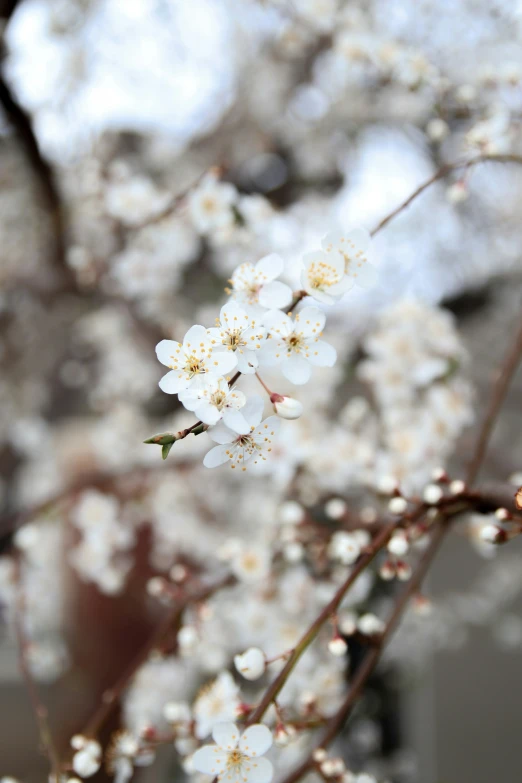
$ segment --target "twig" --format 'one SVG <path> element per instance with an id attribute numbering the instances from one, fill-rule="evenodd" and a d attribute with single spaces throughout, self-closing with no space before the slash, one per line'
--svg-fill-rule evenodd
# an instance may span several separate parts
<path id="1" fill-rule="evenodd" d="M 105 722 L 119 702 L 123 693 L 139 668 L 148 658 L 153 650 L 159 647 L 169 632 L 181 618 L 184 612 L 188 606 L 205 600 L 223 587 L 230 586 L 235 583 L 235 577 L 228 575 L 216 583 L 203 588 L 197 593 L 187 596 L 183 602 L 175 606 L 167 612 L 150 637 L 114 685 L 103 693 L 101 704 L 90 719 L 81 733 L 87 737 L 96 737 Z"/>
<path id="2" fill-rule="evenodd" d="M 299 641 L 280 672 L 265 692 L 259 704 L 249 717 L 246 725 L 251 725 L 260 721 L 268 708 L 277 697 L 300 658 L 315 638 L 326 621 L 338 608 L 347 592 L 359 576 L 385 546 L 394 531 L 400 523 L 393 523 L 387 525 L 374 538 L 367 552 L 361 556 L 353 568 L 350 574 L 338 590 L 333 598 L 324 608 Z"/>
<path id="3" fill-rule="evenodd" d="M 362 693 L 382 654 L 383 649 L 388 642 L 396 628 L 411 598 L 418 590 L 442 542 L 446 531 L 447 521 L 442 519 L 434 531 L 429 545 L 418 564 L 407 586 L 398 599 L 387 623 L 379 644 L 370 648 L 366 654 L 362 663 L 359 667 L 344 702 L 334 716 L 328 721 L 325 732 L 318 743 L 317 748 L 326 748 L 335 738 L 349 716 Z M 295 783 L 314 766 L 313 750 L 300 765 L 284 779 L 283 783 Z"/>
<path id="4" fill-rule="evenodd" d="M 473 456 L 467 471 L 467 484 L 472 485 L 476 478 L 483 463 L 495 423 L 504 401 L 511 382 L 522 358 L 522 318 L 516 335 L 498 372 L 484 420 L 478 436 Z"/>
<path id="5" fill-rule="evenodd" d="M 16 587 L 17 593 L 14 612 L 14 627 L 18 645 L 18 658 L 19 668 L 23 678 L 27 692 L 29 696 L 37 724 L 41 744 L 49 760 L 55 783 L 59 783 L 61 771 L 60 759 L 53 740 L 49 724 L 47 707 L 42 702 L 27 659 L 27 651 L 29 644 L 25 636 L 23 625 L 23 618 L 25 607 L 25 600 L 21 581 L 20 564 L 16 563 Z"/>
<path id="6" fill-rule="evenodd" d="M 522 156 L 512 155 L 482 155 L 468 160 L 445 164 L 431 177 L 423 183 L 404 201 L 396 208 L 382 219 L 371 232 L 372 237 L 378 233 L 392 220 L 403 211 L 420 195 L 433 184 L 448 175 L 449 173 L 460 170 L 467 170 L 479 164 L 487 162 L 510 163 L 522 164 Z"/>
<path id="7" fill-rule="evenodd" d="M 73 283 L 74 277 L 66 261 L 65 225 L 61 200 L 52 168 L 42 155 L 39 148 L 37 140 L 34 134 L 30 117 L 18 103 L 6 81 L 0 74 L 0 102 L 23 147 L 27 159 L 34 173 L 39 184 L 39 189 L 52 227 L 53 241 L 53 247 L 50 256 L 51 261 L 59 270 L 62 277 L 66 279 L 68 283 Z"/>
<path id="8" fill-rule="evenodd" d="M 359 668 L 343 704 L 336 714 L 330 720 L 318 747 L 325 747 L 330 744 L 344 724 L 380 659 L 385 645 L 394 631 L 410 599 L 418 589 L 442 542 L 449 527 L 449 508 L 446 508 L 433 535 L 429 546 L 420 560 L 406 588 L 400 596 L 388 621 L 379 645 L 369 650 Z M 467 475 L 467 481 L 469 485 L 473 483 L 486 453 L 490 435 L 495 421 L 501 409 L 511 381 L 522 356 L 522 322 L 516 333 L 514 341 L 503 362 L 491 394 L 491 401 L 483 424 L 480 430 L 474 453 Z M 295 783 L 314 766 L 313 750 L 297 769 L 284 779 L 283 783 Z"/>

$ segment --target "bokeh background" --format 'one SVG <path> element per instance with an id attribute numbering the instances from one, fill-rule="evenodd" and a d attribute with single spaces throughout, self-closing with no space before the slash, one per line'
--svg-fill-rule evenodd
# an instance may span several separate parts
<path id="1" fill-rule="evenodd" d="M 332 227 L 361 224 L 371 229 L 444 164 L 471 155 L 468 133 L 477 123 L 494 118 L 478 151 L 512 152 L 522 149 L 522 4 L 517 0 L 367 0 L 12 0 L 2 3 L 2 79 L 0 93 L 0 536 L 8 552 L 13 516 L 75 485 L 162 469 L 159 451 L 141 442 L 153 432 L 185 426 L 193 420 L 156 387 L 161 374 L 153 349 L 160 338 L 179 336 L 193 323 L 213 321 L 228 277 L 237 264 L 276 251 L 286 259 L 288 282 L 297 288 L 299 261 Z M 361 722 L 358 741 L 366 753 L 382 753 L 382 735 L 392 748 L 391 780 L 430 783 L 516 783 L 520 778 L 519 732 L 522 698 L 522 559 L 517 545 L 493 559 L 456 536 L 444 549 L 429 582 L 441 610 L 423 643 L 414 635 L 391 650 L 391 668 L 376 685 L 387 714 L 375 724 Z M 407 296 L 452 312 L 468 356 L 464 375 L 473 388 L 472 412 L 448 461 L 454 476 L 462 476 L 495 371 L 522 310 L 522 167 L 487 163 L 465 173 L 443 176 L 376 237 L 371 255 L 381 275 L 377 289 L 356 292 L 333 309 L 334 344 L 353 359 L 381 313 Z M 151 546 L 139 525 L 132 543 L 139 556 L 123 595 L 108 597 L 68 569 L 58 614 L 52 583 L 41 583 L 52 610 L 44 628 L 46 645 L 54 622 L 66 631 L 67 651 L 50 640 L 38 659 L 48 682 L 42 688 L 62 747 L 89 713 L 95 694 L 108 685 L 150 631 L 152 620 L 142 586 L 154 571 L 145 554 Z M 30 783 L 46 777 L 30 707 L 18 671 L 15 645 L 7 630 L 0 632 L 0 771 Z M 202 534 L 211 550 L 225 527 L 227 497 L 237 503 L 238 517 L 228 534 L 249 523 L 248 511 L 270 486 L 277 504 L 286 494 L 302 457 L 289 449 L 280 456 L 278 471 L 256 490 L 227 485 L 223 499 L 216 480 L 197 474 L 187 480 L 193 496 L 204 489 L 219 507 L 219 522 L 204 532 L 193 521 L 192 501 L 176 489 L 165 501 L 178 509 L 179 540 L 159 532 L 156 545 L 191 551 Z M 193 223 L 186 193 L 211 168 L 240 192 L 247 224 L 208 234 Z M 493 486 L 522 471 L 522 374 L 517 374 L 481 475 Z M 421 661 L 410 680 L 397 691 L 392 661 L 410 653 Z M 179 774 L 167 752 L 153 769 L 140 771 L 138 780 L 162 781 Z M 61 569 L 76 539 L 69 529 L 64 550 L 57 543 L 52 568 Z M 204 453 L 196 439 L 186 443 L 175 469 Z M 342 404 L 362 391 L 353 373 L 343 378 Z M 358 480 L 347 467 L 338 482 Z M 320 382 L 310 392 L 320 405 Z M 331 450 L 349 460 L 337 441 Z"/>

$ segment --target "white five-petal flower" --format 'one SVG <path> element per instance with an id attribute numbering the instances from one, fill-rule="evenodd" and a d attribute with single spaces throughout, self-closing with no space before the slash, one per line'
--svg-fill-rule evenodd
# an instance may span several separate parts
<path id="1" fill-rule="evenodd" d="M 290 316 L 278 311 L 270 311 L 264 318 L 264 323 L 272 338 L 266 341 L 261 355 L 265 364 L 281 363 L 282 373 L 288 380 L 297 385 L 305 384 L 309 380 L 311 373 L 311 365 L 320 366 L 334 366 L 337 356 L 335 349 L 330 345 L 320 339 L 325 321 L 325 314 L 316 307 L 306 307 L 296 315 L 294 321 Z"/>
<path id="2" fill-rule="evenodd" d="M 250 263 L 241 264 L 234 272 L 230 282 L 232 287 L 226 291 L 238 302 L 253 305 L 259 305 L 265 308 L 280 308 L 288 306 L 292 299 L 292 292 L 291 287 L 275 279 L 283 272 L 284 262 L 276 253 L 264 257 L 254 265 Z"/>
<path id="3" fill-rule="evenodd" d="M 237 369 L 244 374 L 254 373 L 258 365 L 257 351 L 261 348 L 266 336 L 266 330 L 261 324 L 260 318 L 253 312 L 242 307 L 237 303 L 232 301 L 222 307 L 216 327 L 207 330 L 216 351 L 225 350 L 233 353 L 237 360 Z"/>
<path id="4" fill-rule="evenodd" d="M 175 394 L 187 388 L 196 380 L 203 383 L 210 378 L 220 377 L 231 371 L 237 365 L 233 354 L 225 353 L 213 353 L 213 346 L 205 327 L 196 324 L 190 328 L 181 344 L 175 341 L 163 340 L 156 346 L 156 353 L 159 361 L 171 369 L 159 382 L 160 388 L 166 393 Z"/>
<path id="5" fill-rule="evenodd" d="M 192 192 L 189 197 L 189 210 L 193 223 L 201 233 L 207 233 L 228 226 L 234 222 L 234 214 L 232 208 L 238 197 L 237 189 L 229 183 L 220 182 L 214 174 L 209 173 Z"/>
<path id="6" fill-rule="evenodd" d="M 221 723 L 216 725 L 212 733 L 213 738 L 216 744 L 204 746 L 195 752 L 192 758 L 193 768 L 200 772 L 217 777 L 230 783 L 270 783 L 273 776 L 273 767 L 270 761 L 263 757 L 272 745 L 272 735 L 268 727 L 262 724 L 256 724 L 247 728 L 241 736 L 237 727 L 232 723 Z"/>
<path id="7" fill-rule="evenodd" d="M 245 404 L 247 399 L 243 392 L 234 388 L 230 388 L 226 378 L 211 377 L 202 384 L 198 382 L 192 383 L 189 387 L 179 393 L 179 399 L 187 410 L 193 411 L 202 422 L 209 425 L 215 425 L 222 419 L 226 426 L 238 433 L 250 433 L 250 427 L 240 410 Z"/>
<path id="8" fill-rule="evenodd" d="M 195 733 L 197 738 L 202 739 L 206 738 L 218 724 L 234 720 L 240 704 L 240 695 L 239 688 L 229 671 L 222 671 L 215 680 L 205 685 L 198 694 L 193 707 L 193 714 L 195 722 Z"/>
<path id="9" fill-rule="evenodd" d="M 326 304 L 331 304 L 338 299 L 353 286 L 353 282 L 345 274 L 345 263 L 340 254 L 329 253 L 319 250 L 305 255 L 303 259 L 304 269 L 301 275 L 301 283 L 305 291 L 317 300 Z"/>
<path id="10" fill-rule="evenodd" d="M 230 462 L 232 469 L 238 466 L 246 471 L 246 463 L 251 460 L 255 464 L 267 459 L 265 454 L 271 451 L 273 439 L 280 427 L 280 419 L 276 416 L 272 416 L 261 422 L 264 404 L 262 398 L 258 396 L 252 396 L 241 410 L 242 414 L 249 426 L 249 434 L 239 434 L 221 422 L 207 432 L 211 438 L 218 444 L 207 453 L 204 459 L 204 466 L 211 468 Z"/>
<path id="11" fill-rule="evenodd" d="M 371 239 L 370 235 L 365 229 L 356 228 L 345 232 L 332 232 L 326 235 L 322 242 L 323 249 L 333 260 L 340 257 L 344 263 L 344 272 L 347 282 L 346 291 L 355 284 L 366 289 L 372 287 L 377 281 L 378 275 L 376 269 L 367 259 L 367 252 Z"/>

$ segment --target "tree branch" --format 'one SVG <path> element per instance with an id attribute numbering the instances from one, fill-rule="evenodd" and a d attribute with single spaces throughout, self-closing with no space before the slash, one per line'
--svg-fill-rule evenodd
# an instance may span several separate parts
<path id="1" fill-rule="evenodd" d="M 468 160 L 445 164 L 431 177 L 423 183 L 404 201 L 396 208 L 382 219 L 370 233 L 372 237 L 378 233 L 391 221 L 402 212 L 420 195 L 432 185 L 452 172 L 460 170 L 467 170 L 477 165 L 487 162 L 522 164 L 522 156 L 514 155 L 482 155 Z"/>
<path id="2" fill-rule="evenodd" d="M 25 636 L 23 621 L 25 606 L 25 600 L 21 581 L 20 564 L 16 563 L 16 588 L 17 592 L 14 610 L 14 627 L 18 645 L 18 656 L 19 668 L 22 675 L 37 723 L 41 744 L 50 762 L 54 783 L 59 783 L 60 779 L 61 767 L 60 759 L 53 740 L 49 724 L 47 707 L 41 701 L 37 686 L 34 681 L 27 657 L 27 651 L 29 644 Z"/>

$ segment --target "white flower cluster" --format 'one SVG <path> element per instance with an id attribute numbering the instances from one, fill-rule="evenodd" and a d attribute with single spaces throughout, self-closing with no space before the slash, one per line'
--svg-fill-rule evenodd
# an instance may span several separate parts
<path id="1" fill-rule="evenodd" d="M 132 565 L 132 559 L 126 555 L 135 543 L 134 529 L 128 524 L 124 524 L 120 519 L 120 510 L 118 500 L 114 496 L 103 494 L 95 490 L 88 490 L 82 494 L 72 514 L 72 522 L 82 535 L 82 539 L 69 553 L 69 562 L 84 581 L 94 582 L 103 593 L 116 594 L 122 590 L 128 572 Z"/>
<path id="2" fill-rule="evenodd" d="M 365 288 L 374 284 L 377 274 L 365 255 L 371 238 L 363 229 L 355 229 L 345 233 L 339 232 L 325 236 L 322 250 L 304 255 L 301 279 L 303 287 L 292 305 L 292 290 L 278 279 L 284 271 L 284 261 L 276 254 L 267 255 L 255 264 L 247 262 L 238 266 L 232 274 L 227 292 L 231 300 L 221 308 L 215 327 L 191 326 L 182 343 L 164 339 L 155 347 L 159 361 L 171 370 L 160 380 L 160 388 L 168 394 L 177 394 L 185 408 L 194 412 L 216 445 L 205 457 L 204 466 L 215 467 L 225 463 L 245 470 L 247 461 L 257 466 L 271 450 L 280 422 L 276 415 L 263 420 L 264 401 L 258 396 L 248 397 L 234 385 L 241 374 L 257 374 L 259 368 L 279 366 L 284 377 L 294 385 L 304 385 L 310 380 L 313 367 L 333 367 L 337 358 L 337 350 L 321 339 L 326 319 L 321 309 L 307 304 L 295 314 L 291 311 L 307 294 L 322 303 L 332 304 L 356 283 Z M 201 210 L 206 209 L 220 225 L 224 218 L 216 217 L 231 207 L 231 186 L 206 179 L 191 195 L 191 208 L 203 226 Z M 301 403 L 281 394 L 270 392 L 260 378 L 279 417 L 290 419 L 299 418 L 302 408 Z"/>
<path id="3" fill-rule="evenodd" d="M 450 313 L 412 300 L 403 300 L 382 313 L 375 330 L 368 335 L 363 344 L 367 357 L 357 368 L 358 377 L 369 384 L 379 408 L 382 429 L 380 435 L 384 448 L 380 449 L 376 459 L 377 477 L 389 476 L 400 482 L 402 487 L 418 490 L 433 469 L 444 463 L 462 429 L 473 421 L 471 386 L 461 373 L 467 358 Z"/>
<path id="4" fill-rule="evenodd" d="M 18 561 L 18 580 L 16 576 L 17 567 L 13 558 L 7 557 L 0 558 L 0 606 L 10 624 L 14 624 L 15 616 L 19 610 L 18 601 L 22 597 L 24 609 L 21 620 L 26 641 L 27 662 L 33 676 L 43 682 L 54 682 L 66 669 L 69 662 L 68 652 L 62 635 L 65 624 L 65 576 L 61 567 L 64 532 L 57 519 L 40 518 L 18 530 L 14 538 Z"/>

